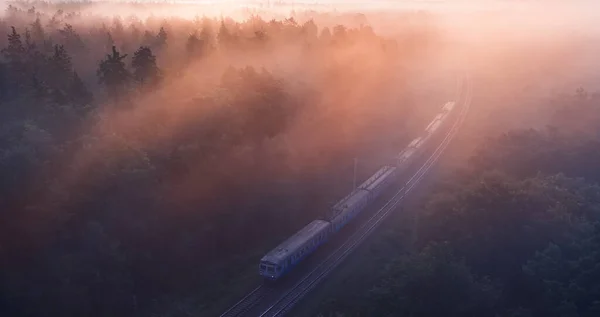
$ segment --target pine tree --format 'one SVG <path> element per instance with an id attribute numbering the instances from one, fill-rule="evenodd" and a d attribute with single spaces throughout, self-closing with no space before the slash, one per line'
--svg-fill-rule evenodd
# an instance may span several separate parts
<path id="1" fill-rule="evenodd" d="M 21 90 L 25 85 L 26 76 L 25 61 L 25 48 L 21 40 L 21 35 L 16 31 L 15 26 L 11 27 L 12 31 L 8 36 L 8 46 L 2 50 L 2 54 L 7 62 L 7 76 L 9 84 L 9 90 L 13 95 Z"/>
<path id="2" fill-rule="evenodd" d="M 33 89 L 36 98 L 40 98 L 44 96 L 46 92 L 46 84 L 43 77 L 43 72 L 46 62 L 46 58 L 38 49 L 37 45 L 33 40 L 30 31 L 26 28 L 25 35 L 25 42 L 24 47 L 25 51 L 24 56 L 24 68 L 27 78 L 29 78 L 29 83 L 25 85 Z"/>
<path id="3" fill-rule="evenodd" d="M 205 55 L 206 50 L 205 49 L 205 41 L 197 36 L 196 32 L 189 36 L 186 44 L 186 48 L 189 60 L 190 59 L 199 58 Z"/>
<path id="4" fill-rule="evenodd" d="M 32 30 L 31 33 L 33 41 L 39 45 L 40 45 L 44 42 L 45 38 L 45 32 L 42 25 L 39 17 L 36 18 L 36 19 L 31 25 Z"/>
<path id="5" fill-rule="evenodd" d="M 149 31 L 145 31 L 143 36 L 142 43 L 143 46 L 147 46 L 149 47 L 154 46 L 155 42 L 155 37 Z"/>
<path id="6" fill-rule="evenodd" d="M 24 59 L 25 52 L 25 48 L 21 40 L 21 36 L 16 30 L 14 26 L 11 26 L 12 32 L 8 36 L 8 46 L 1 51 L 9 63 L 22 63 Z"/>
<path id="7" fill-rule="evenodd" d="M 145 46 L 141 46 L 134 54 L 132 61 L 132 66 L 134 69 L 134 78 L 142 85 L 148 84 L 153 85 L 157 83 L 160 75 L 160 71 L 156 63 L 156 58 L 153 54 L 150 48 Z"/>
<path id="8" fill-rule="evenodd" d="M 203 42 L 204 46 L 204 51 L 205 55 L 207 55 L 214 51 L 215 47 L 215 40 L 213 32 L 211 26 L 207 22 L 207 24 L 203 26 L 202 30 L 199 37 Z"/>
<path id="9" fill-rule="evenodd" d="M 52 94 L 54 101 L 60 104 L 64 104 L 68 101 L 69 87 L 73 70 L 71 59 L 63 45 L 55 45 L 54 49 L 54 53 L 48 60 L 48 69 L 47 76 L 51 76 L 48 80 L 48 84 L 52 90 Z"/>
<path id="10" fill-rule="evenodd" d="M 93 95 L 79 76 L 76 71 L 73 71 L 71 78 L 69 89 L 69 96 L 71 101 L 77 105 L 85 106 L 90 104 L 93 100 Z"/>
<path id="11" fill-rule="evenodd" d="M 326 28 L 323 28 L 320 34 L 319 40 L 324 44 L 330 44 L 332 39 L 332 36 L 330 31 L 328 27 L 324 27 Z"/>
<path id="12" fill-rule="evenodd" d="M 217 37 L 219 44 L 219 46 L 223 47 L 227 47 L 231 44 L 232 36 L 229 31 L 224 22 L 225 21 L 221 21 L 221 24 Z"/>
<path id="13" fill-rule="evenodd" d="M 158 34 L 156 38 L 156 44 L 157 48 L 161 49 L 165 47 L 167 42 L 167 38 L 168 38 L 167 34 L 164 28 L 165 27 L 161 27 Z"/>
<path id="14" fill-rule="evenodd" d="M 306 39 L 310 42 L 311 42 L 315 41 L 318 37 L 318 28 L 317 26 L 311 18 L 309 21 L 305 22 L 302 26 L 302 31 Z"/>
<path id="15" fill-rule="evenodd" d="M 104 85 L 110 97 L 118 101 L 127 91 L 131 77 L 125 66 L 124 60 L 128 54 L 122 55 L 117 51 L 115 45 L 112 48 L 112 54 L 107 54 L 106 59 L 101 61 L 98 68 L 97 73 L 100 83 Z"/>
<path id="16" fill-rule="evenodd" d="M 65 27 L 58 32 L 63 36 L 65 46 L 72 52 L 77 52 L 81 51 L 85 49 L 85 45 L 79 34 L 75 30 L 71 24 L 65 24 Z"/>
<path id="17" fill-rule="evenodd" d="M 48 23 L 47 25 L 48 29 L 57 29 L 62 22 L 63 18 L 63 13 L 65 12 L 61 9 L 59 9 L 52 17 Z"/>
<path id="18" fill-rule="evenodd" d="M 51 65 L 52 63 L 53 70 L 57 76 L 67 77 L 71 74 L 72 70 L 72 65 L 71 58 L 68 54 L 64 46 L 62 45 L 54 45 L 54 55 L 50 59 Z"/>

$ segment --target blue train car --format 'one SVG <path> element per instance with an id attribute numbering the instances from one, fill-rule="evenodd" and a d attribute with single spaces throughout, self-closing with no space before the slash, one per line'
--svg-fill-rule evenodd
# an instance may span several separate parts
<path id="1" fill-rule="evenodd" d="M 369 201 L 369 192 L 365 190 L 361 189 L 355 189 L 351 194 L 347 196 L 335 205 L 332 209 L 332 214 L 331 221 L 332 229 L 331 227 L 332 232 L 337 232 L 344 226 L 357 214 L 366 206 Z"/>
<path id="2" fill-rule="evenodd" d="M 397 168 L 396 173 L 399 174 L 405 170 L 410 164 L 414 158 L 418 157 L 420 153 L 424 147 L 423 145 L 425 140 L 421 137 L 417 137 L 412 141 L 409 144 L 404 150 L 397 155 L 395 159 Z"/>
<path id="3" fill-rule="evenodd" d="M 331 223 L 322 220 L 313 221 L 265 255 L 261 260 L 259 266 L 259 274 L 264 277 L 270 280 L 276 280 L 286 273 L 308 255 L 329 238 Z"/>
<path id="4" fill-rule="evenodd" d="M 385 188 L 394 180 L 396 168 L 389 166 L 385 166 L 380 169 L 372 176 L 359 186 L 359 189 L 367 190 L 369 193 L 369 201 L 371 201 L 378 197 Z"/>

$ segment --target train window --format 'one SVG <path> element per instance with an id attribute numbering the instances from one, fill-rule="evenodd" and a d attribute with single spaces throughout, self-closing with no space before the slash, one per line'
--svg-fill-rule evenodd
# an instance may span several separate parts
<path id="1" fill-rule="evenodd" d="M 260 269 L 264 271 L 266 268 L 267 267 L 263 264 L 261 264 L 260 267 Z"/>

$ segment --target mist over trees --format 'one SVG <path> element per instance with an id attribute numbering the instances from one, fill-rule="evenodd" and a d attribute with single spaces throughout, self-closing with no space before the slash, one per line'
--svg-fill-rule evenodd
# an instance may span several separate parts
<path id="1" fill-rule="evenodd" d="M 582 89 L 544 101 L 543 110 L 522 120 L 536 122 L 536 127 L 509 125 L 531 108 L 516 101 L 545 89 L 541 83 L 561 80 L 563 62 L 588 46 L 551 47 L 523 30 L 517 44 L 495 33 L 470 42 L 445 29 L 427 12 L 400 14 L 371 26 L 365 14 L 294 13 L 278 19 L 249 13 L 247 18 L 169 15 L 170 5 L 25 2 L 11 2 L 0 20 L 0 292 L 0 316 L 216 316 L 257 281 L 256 265 L 264 252 L 319 215 L 351 190 L 354 157 L 360 157 L 358 180 L 367 177 L 413 137 L 452 92 L 454 83 L 439 84 L 427 76 L 468 64 L 479 86 L 469 124 L 497 128 L 491 134 L 469 129 L 462 136 L 488 138 L 459 143 L 476 146 L 457 172 L 443 177 L 420 207 L 415 243 L 407 247 L 406 226 L 392 232 L 375 249 L 386 255 L 381 267 L 368 268 L 369 278 L 339 288 L 334 301 L 327 301 L 317 310 L 325 314 L 380 316 L 598 316 L 599 170 L 599 95 Z M 469 30 L 496 17 L 506 27 L 503 16 L 490 14 L 472 20 L 459 16 Z M 494 50 L 496 41 L 511 48 Z"/>
<path id="2" fill-rule="evenodd" d="M 390 114 L 373 112 L 366 100 L 398 98 L 400 82 L 390 81 L 396 68 L 416 55 L 418 45 L 403 53 L 394 40 L 376 35 L 369 26 L 321 28 L 312 20 L 299 22 L 292 18 L 266 21 L 257 15 L 245 21 L 204 17 L 193 19 L 94 15 L 93 4 L 71 3 L 17 2 L 9 4 L 0 22 L 2 55 L 0 63 L 0 261 L 0 314 L 10 316 L 116 316 L 181 315 L 190 310 L 200 315 L 217 313 L 211 304 L 243 291 L 239 278 L 256 277 L 255 266 L 264 248 L 320 213 L 334 198 L 346 192 L 347 167 L 340 159 L 365 150 L 378 133 L 370 127 Z M 393 108 L 402 113 L 411 112 L 407 106 Z M 389 121 L 396 129 L 401 123 Z"/>
<path id="3" fill-rule="evenodd" d="M 597 116 L 599 104 L 598 96 L 579 89 L 570 95 L 559 95 L 550 102 L 550 119 L 546 129 L 514 129 L 499 135 L 488 136 L 458 170 L 437 181 L 433 191 L 417 208 L 418 219 L 417 223 L 405 219 L 373 246 L 378 252 L 374 259 L 385 258 L 369 278 L 359 278 L 360 288 L 346 285 L 333 300 L 324 301 L 320 307 L 320 316 L 441 316 L 596 316 L 599 311 L 600 256 L 597 249 L 600 238 L 600 179 L 598 175 L 600 123 Z M 406 230 L 416 232 L 417 238 L 411 252 L 386 244 L 386 240 L 407 240 Z M 580 118 L 575 125 L 572 118 Z M 386 258 L 382 254 L 393 254 Z"/>

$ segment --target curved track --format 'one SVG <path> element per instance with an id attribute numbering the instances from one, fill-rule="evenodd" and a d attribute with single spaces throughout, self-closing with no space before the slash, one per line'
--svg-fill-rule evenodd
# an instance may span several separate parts
<path id="1" fill-rule="evenodd" d="M 458 117 L 440 143 L 426 161 L 402 187 L 395 192 L 391 199 L 367 220 L 340 246 L 335 250 L 311 271 L 306 274 L 297 282 L 284 290 L 277 290 L 265 284 L 260 285 L 226 311 L 221 317 L 253 316 L 266 317 L 282 316 L 287 312 L 305 295 L 311 290 L 333 270 L 372 233 L 397 206 L 402 200 L 420 181 L 436 162 L 457 132 L 465 119 L 470 107 L 472 96 L 471 80 L 465 77 L 464 90 L 464 99 Z M 257 312 L 249 314 L 263 300 L 267 301 L 264 308 Z M 274 297 L 277 293 L 281 295 Z"/>

